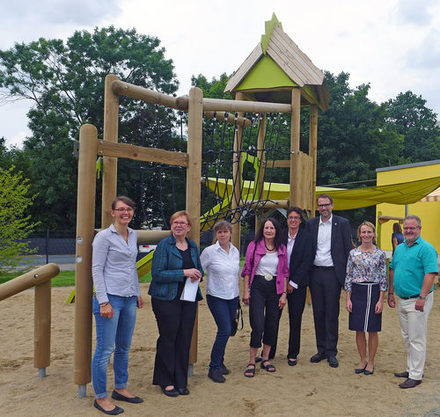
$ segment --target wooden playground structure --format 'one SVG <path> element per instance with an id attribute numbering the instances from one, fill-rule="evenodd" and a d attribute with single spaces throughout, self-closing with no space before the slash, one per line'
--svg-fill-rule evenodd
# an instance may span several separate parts
<path id="1" fill-rule="evenodd" d="M 117 194 L 117 159 L 121 158 L 172 165 L 186 168 L 186 208 L 193 224 L 190 237 L 199 245 L 201 205 L 201 169 L 202 163 L 203 117 L 213 117 L 235 125 L 234 144 L 233 176 L 232 180 L 238 196 L 241 188 L 241 156 L 243 128 L 248 122 L 243 113 L 258 113 L 263 122 L 258 134 L 257 157 L 262 168 L 257 172 L 261 179 L 258 183 L 259 195 L 263 192 L 265 167 L 281 167 L 290 169 L 290 200 L 271 203 L 271 207 L 299 206 L 313 214 L 315 197 L 318 109 L 326 109 L 328 105 L 328 92 L 323 74 L 282 30 L 280 22 L 273 16 L 272 20 L 266 23 L 266 32 L 261 41 L 248 58 L 231 78 L 226 89 L 234 96 L 234 100 L 204 98 L 201 89 L 193 87 L 187 96 L 176 98 L 124 82 L 113 75 L 106 76 L 104 100 L 104 125 L 103 138 L 99 140 L 96 127 L 89 124 L 81 126 L 78 174 L 77 225 L 76 250 L 76 281 L 74 383 L 79 386 L 79 397 L 85 396 L 87 383 L 91 381 L 92 317 L 92 243 L 95 231 L 96 158 L 103 157 L 101 217 L 102 221 L 100 228 L 107 228 L 111 223 L 110 206 Z M 118 113 L 120 95 L 186 112 L 188 119 L 187 152 L 175 152 L 154 148 L 146 148 L 118 142 Z M 290 159 L 267 161 L 263 147 L 266 113 L 282 113 L 290 115 Z M 300 115 L 302 105 L 310 108 L 308 155 L 300 150 Z M 171 231 L 143 231 L 138 231 L 138 243 L 156 243 Z M 193 364 L 197 361 L 197 324 L 196 320 L 189 362 Z M 233 227 L 233 243 L 239 248 L 240 234 L 240 223 L 236 222 Z M 237 214 L 240 209 L 241 196 L 230 203 Z"/>

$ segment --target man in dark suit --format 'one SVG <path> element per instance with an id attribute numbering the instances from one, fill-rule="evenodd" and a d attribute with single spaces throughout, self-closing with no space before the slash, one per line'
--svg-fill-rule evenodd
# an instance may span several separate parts
<path id="1" fill-rule="evenodd" d="M 314 244 L 313 253 L 314 260 L 310 280 L 310 288 L 312 300 L 316 340 L 318 352 L 309 359 L 313 363 L 317 363 L 326 358 L 330 366 L 336 368 L 339 364 L 336 357 L 337 351 L 340 298 L 341 289 L 345 281 L 347 259 L 352 246 L 350 225 L 347 219 L 332 214 L 333 201 L 330 195 L 322 194 L 317 197 L 317 205 L 320 216 L 307 221 L 307 228 L 312 235 Z"/>

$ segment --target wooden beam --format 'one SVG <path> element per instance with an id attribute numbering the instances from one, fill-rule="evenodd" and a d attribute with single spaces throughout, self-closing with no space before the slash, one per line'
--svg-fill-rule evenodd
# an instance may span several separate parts
<path id="1" fill-rule="evenodd" d="M 188 107 L 188 97 L 174 97 L 164 94 L 142 87 L 138 86 L 118 80 L 112 82 L 112 90 L 114 94 L 122 95 L 147 102 L 173 108 L 179 110 L 187 111 Z"/>
<path id="2" fill-rule="evenodd" d="M 290 160 L 267 160 L 266 163 L 266 169 L 269 168 L 289 168 L 290 166 Z"/>
<path id="3" fill-rule="evenodd" d="M 291 151 L 290 162 L 290 197 L 289 199 L 292 205 L 298 205 L 298 200 L 297 198 L 301 193 L 300 187 L 302 187 L 301 178 L 299 178 L 299 158 L 296 156 L 299 154 L 300 146 L 300 112 L 301 94 L 299 88 L 292 88 L 291 123 L 291 140 L 290 147 Z"/>
<path id="4" fill-rule="evenodd" d="M 188 166 L 188 153 L 170 151 L 154 148 L 149 148 L 122 143 L 114 143 L 101 140 L 100 139 L 98 147 L 98 155 L 105 156 L 109 156 L 119 158 L 124 158 L 146 162 L 153 162 L 164 163 L 170 165 L 186 167 Z"/>
<path id="5" fill-rule="evenodd" d="M 309 135 L 309 154 L 312 160 L 312 172 L 311 195 L 311 217 L 315 217 L 316 193 L 316 187 L 317 165 L 317 145 L 318 123 L 318 107 L 319 106 L 315 105 L 310 106 Z"/>
<path id="6" fill-rule="evenodd" d="M 216 111 L 239 112 L 262 113 L 260 112 L 291 113 L 291 104 L 273 103 L 259 102 L 255 102 L 240 100 L 229 100 L 205 98 L 203 100 L 203 111 Z"/>
<path id="7" fill-rule="evenodd" d="M 248 202 L 242 201 L 240 205 L 240 207 L 252 207 L 250 208 L 261 206 L 263 210 L 266 209 L 282 208 L 286 208 L 286 210 L 289 206 L 289 200 L 285 199 L 287 200 L 278 200 L 268 201 L 263 204 L 260 202 L 255 201 L 250 203 Z"/>
<path id="8" fill-rule="evenodd" d="M 101 221 L 101 228 L 108 228 L 112 222 L 112 218 L 110 212 L 112 203 L 116 196 L 117 190 L 117 159 L 109 157 L 103 157 L 102 192 Z M 103 137 L 105 141 L 116 143 L 118 142 L 118 121 L 119 97 L 112 90 L 112 83 L 118 80 L 117 76 L 110 74 L 105 77 L 104 106 L 104 129 Z"/>

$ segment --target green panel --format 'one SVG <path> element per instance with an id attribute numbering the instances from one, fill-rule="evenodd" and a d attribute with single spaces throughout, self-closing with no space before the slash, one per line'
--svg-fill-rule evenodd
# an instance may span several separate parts
<path id="1" fill-rule="evenodd" d="M 244 79 L 235 90 L 237 91 L 264 88 L 271 89 L 269 88 L 286 87 L 293 87 L 297 86 L 274 61 L 267 55 L 262 57 L 254 67 L 249 71 Z"/>
<path id="2" fill-rule="evenodd" d="M 281 29 L 282 29 L 282 27 L 281 22 L 279 22 L 274 12 L 271 19 L 271 20 L 265 22 L 265 33 L 261 38 L 261 44 L 262 50 L 264 55 L 266 55 L 266 50 L 272 34 L 275 24 L 278 24 Z"/>

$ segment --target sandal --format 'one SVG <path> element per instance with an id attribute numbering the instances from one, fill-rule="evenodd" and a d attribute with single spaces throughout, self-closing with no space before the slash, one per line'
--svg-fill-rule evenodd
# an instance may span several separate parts
<path id="1" fill-rule="evenodd" d="M 256 365 L 252 363 L 249 363 L 247 366 L 246 370 L 244 372 L 244 376 L 250 378 L 254 377 L 255 375 Z"/>
<path id="2" fill-rule="evenodd" d="M 260 365 L 261 368 L 266 370 L 268 372 L 276 372 L 276 370 L 275 366 L 269 363 L 268 364 L 269 360 L 263 360 Z M 267 364 L 267 365 L 264 364 L 268 363 Z"/>
<path id="3" fill-rule="evenodd" d="M 288 358 L 288 364 L 289 366 L 293 366 L 297 365 L 297 359 L 292 358 Z"/>

